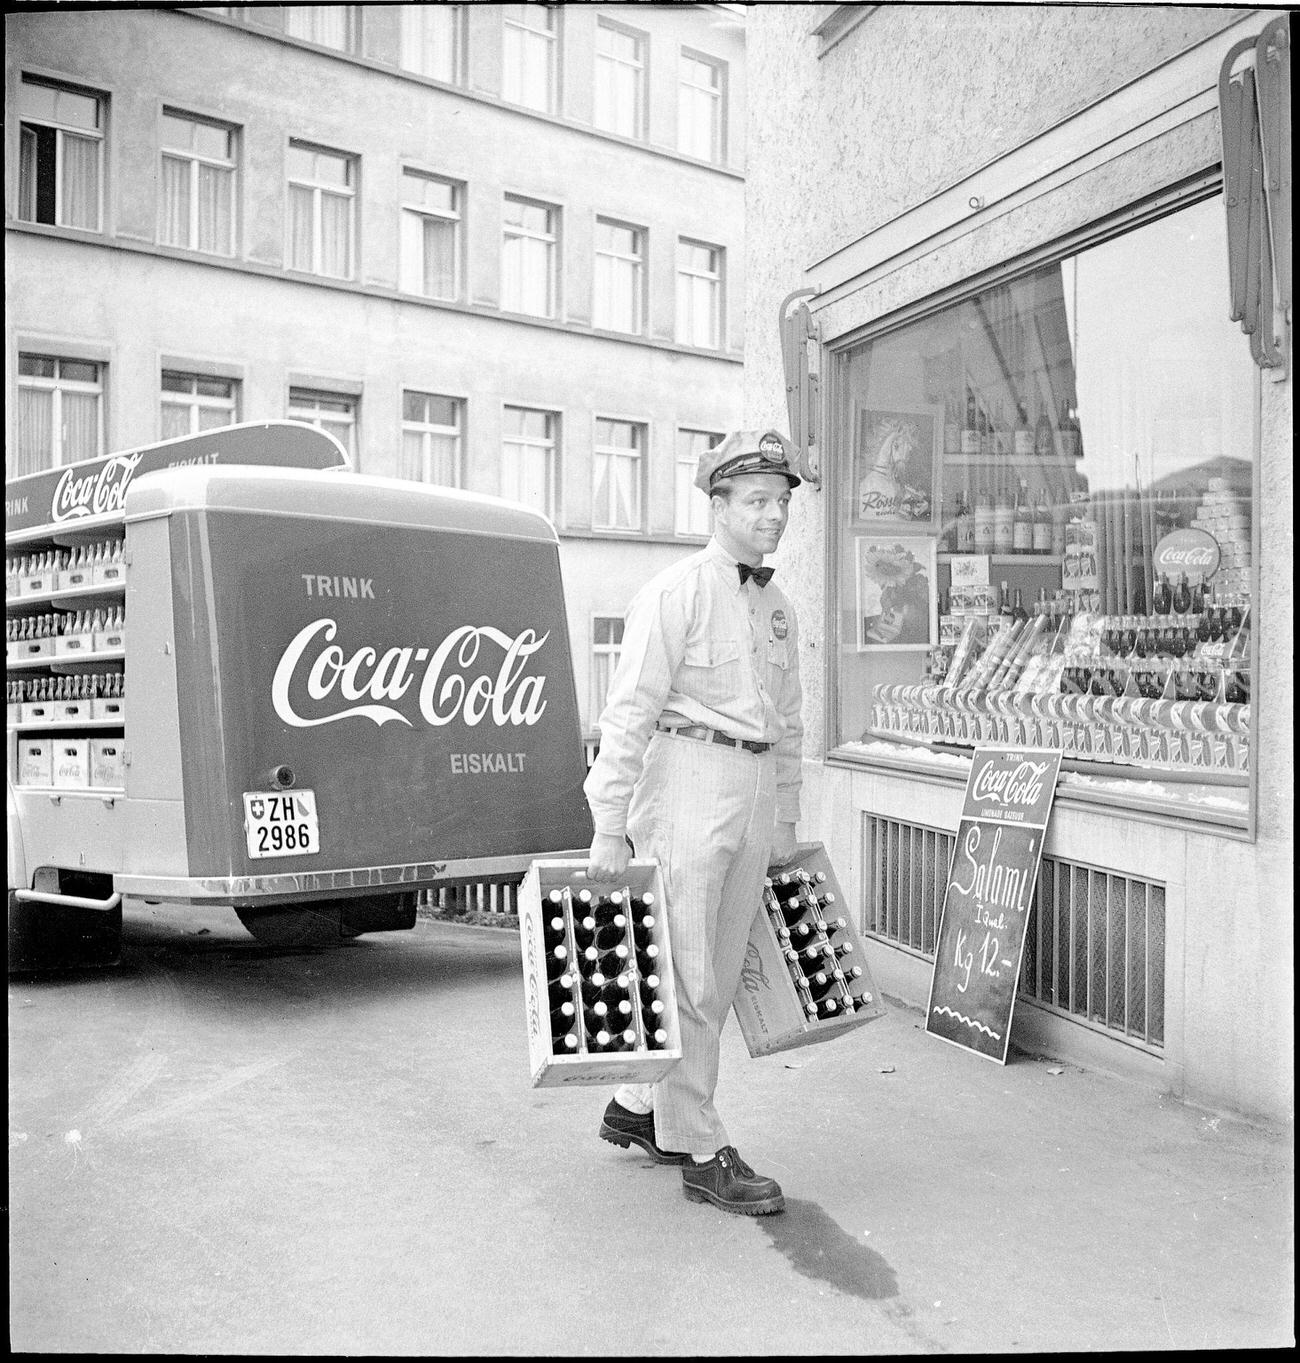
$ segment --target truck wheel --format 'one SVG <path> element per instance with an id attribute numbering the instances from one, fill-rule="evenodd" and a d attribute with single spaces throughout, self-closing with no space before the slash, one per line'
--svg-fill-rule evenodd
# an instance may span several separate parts
<path id="1" fill-rule="evenodd" d="M 259 942 L 276 947 L 300 947 L 336 944 L 367 932 L 412 929 L 416 923 L 417 895 L 413 890 L 395 893 L 373 894 L 319 901 L 297 906 L 236 906 L 236 912 L 242 924 Z"/>
<path id="2" fill-rule="evenodd" d="M 264 945 L 283 948 L 324 946 L 337 943 L 356 934 L 343 930 L 339 903 L 329 901 L 300 907 L 236 907 L 235 911 L 241 923 L 251 935 Z"/>

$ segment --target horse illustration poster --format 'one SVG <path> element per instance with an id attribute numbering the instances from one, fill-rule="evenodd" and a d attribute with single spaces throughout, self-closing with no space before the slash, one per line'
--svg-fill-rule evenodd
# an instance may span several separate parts
<path id="1" fill-rule="evenodd" d="M 910 409 L 876 409 L 858 405 L 856 412 L 854 450 L 855 521 L 861 522 L 901 522 L 934 527 L 939 501 L 937 473 L 942 452 L 942 407 Z"/>
<path id="2" fill-rule="evenodd" d="M 858 649 L 923 649 L 933 647 L 937 640 L 936 539 L 928 536 L 903 537 L 864 534 L 856 540 Z"/>

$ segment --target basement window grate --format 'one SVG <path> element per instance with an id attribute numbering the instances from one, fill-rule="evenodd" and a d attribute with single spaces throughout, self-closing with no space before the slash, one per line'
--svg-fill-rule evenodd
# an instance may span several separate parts
<path id="1" fill-rule="evenodd" d="M 1019 995 L 1095 1028 L 1159 1052 L 1164 1045 L 1165 885 L 1044 855 L 1035 888 L 1022 960 Z M 955 836 L 951 833 L 907 822 L 864 814 L 863 860 L 866 895 L 863 931 L 933 960 Z"/>

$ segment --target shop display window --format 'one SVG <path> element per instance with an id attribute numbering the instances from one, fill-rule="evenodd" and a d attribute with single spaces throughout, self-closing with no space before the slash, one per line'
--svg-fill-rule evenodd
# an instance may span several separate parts
<path id="1" fill-rule="evenodd" d="M 830 742 L 841 756 L 924 760 L 920 750 L 960 754 L 978 743 L 1026 743 L 1063 749 L 1066 771 L 1245 789 L 1249 772 L 1256 389 L 1248 349 L 1228 313 L 1227 249 L 1222 199 L 1201 200 L 1046 264 L 1006 273 L 993 284 L 849 343 L 832 355 L 832 403 L 836 437 L 829 486 L 835 497 L 829 618 L 839 631 Z"/>

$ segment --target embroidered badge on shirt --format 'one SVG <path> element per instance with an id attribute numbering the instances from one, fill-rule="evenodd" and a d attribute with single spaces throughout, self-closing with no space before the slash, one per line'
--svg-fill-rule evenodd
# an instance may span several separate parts
<path id="1" fill-rule="evenodd" d="M 771 626 L 773 634 L 776 640 L 784 641 L 788 635 L 788 626 L 786 617 L 783 611 L 778 609 L 771 614 Z"/>

